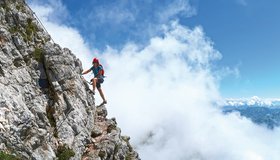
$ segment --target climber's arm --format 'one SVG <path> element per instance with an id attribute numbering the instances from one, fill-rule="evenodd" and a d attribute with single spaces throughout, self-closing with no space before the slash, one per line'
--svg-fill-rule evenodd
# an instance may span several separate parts
<path id="1" fill-rule="evenodd" d="M 89 70 L 87 70 L 83 72 L 82 71 L 82 75 L 89 73 L 91 70 L 90 68 Z"/>

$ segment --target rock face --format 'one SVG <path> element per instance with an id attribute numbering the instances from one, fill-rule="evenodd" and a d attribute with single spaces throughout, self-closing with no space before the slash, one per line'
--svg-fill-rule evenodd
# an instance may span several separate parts
<path id="1" fill-rule="evenodd" d="M 96 108 L 94 98 L 87 84 L 80 75 L 82 71 L 82 64 L 69 49 L 63 49 L 58 45 L 50 42 L 50 37 L 40 25 L 34 16 L 33 13 L 23 0 L 0 0 L 0 111 L 0 153 L 11 155 L 18 159 L 50 160 L 57 159 L 70 159 L 77 160 L 81 159 L 94 160 L 112 159 L 119 160 L 129 160 L 140 159 L 129 143 L 129 137 L 121 136 L 121 132 L 116 123 L 115 119 L 106 119 L 107 112 L 104 106 Z"/>
<path id="2" fill-rule="evenodd" d="M 82 160 L 96 160 L 94 159 L 100 160 L 104 159 L 113 160 L 130 160 L 139 159 L 137 154 L 133 149 L 129 143 L 129 137 L 125 136 L 121 136 L 121 131 L 117 126 L 116 119 L 114 118 L 108 119 L 106 118 L 107 114 L 107 109 L 103 106 L 99 106 L 101 107 L 97 107 L 95 114 L 95 119 L 94 128 L 91 135 L 93 143 L 88 144 L 87 147 L 86 152 L 83 157 Z"/>

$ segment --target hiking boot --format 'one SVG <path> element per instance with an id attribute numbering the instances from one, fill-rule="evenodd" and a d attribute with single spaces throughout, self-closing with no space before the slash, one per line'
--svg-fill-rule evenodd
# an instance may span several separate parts
<path id="1" fill-rule="evenodd" d="M 95 91 L 91 90 L 90 91 L 91 94 L 95 95 Z"/>
<path id="2" fill-rule="evenodd" d="M 97 105 L 97 107 L 100 107 L 108 103 L 107 102 L 106 100 L 101 103 L 102 104 Z"/>

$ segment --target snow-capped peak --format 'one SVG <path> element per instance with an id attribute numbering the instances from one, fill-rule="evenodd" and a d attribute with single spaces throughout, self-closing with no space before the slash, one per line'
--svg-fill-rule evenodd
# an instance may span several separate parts
<path id="1" fill-rule="evenodd" d="M 275 106 L 280 106 L 280 98 L 261 98 L 257 96 L 254 96 L 250 98 L 229 98 L 225 99 L 225 106 L 264 106 L 268 107 Z"/>

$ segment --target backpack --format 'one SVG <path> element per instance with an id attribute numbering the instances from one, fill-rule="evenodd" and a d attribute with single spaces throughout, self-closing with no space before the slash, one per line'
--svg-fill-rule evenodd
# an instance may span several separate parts
<path id="1" fill-rule="evenodd" d="M 99 74 L 103 76 L 104 78 L 104 74 L 105 72 L 103 67 L 100 63 L 99 66 L 100 68 L 101 66 L 101 70 L 99 70 Z"/>

